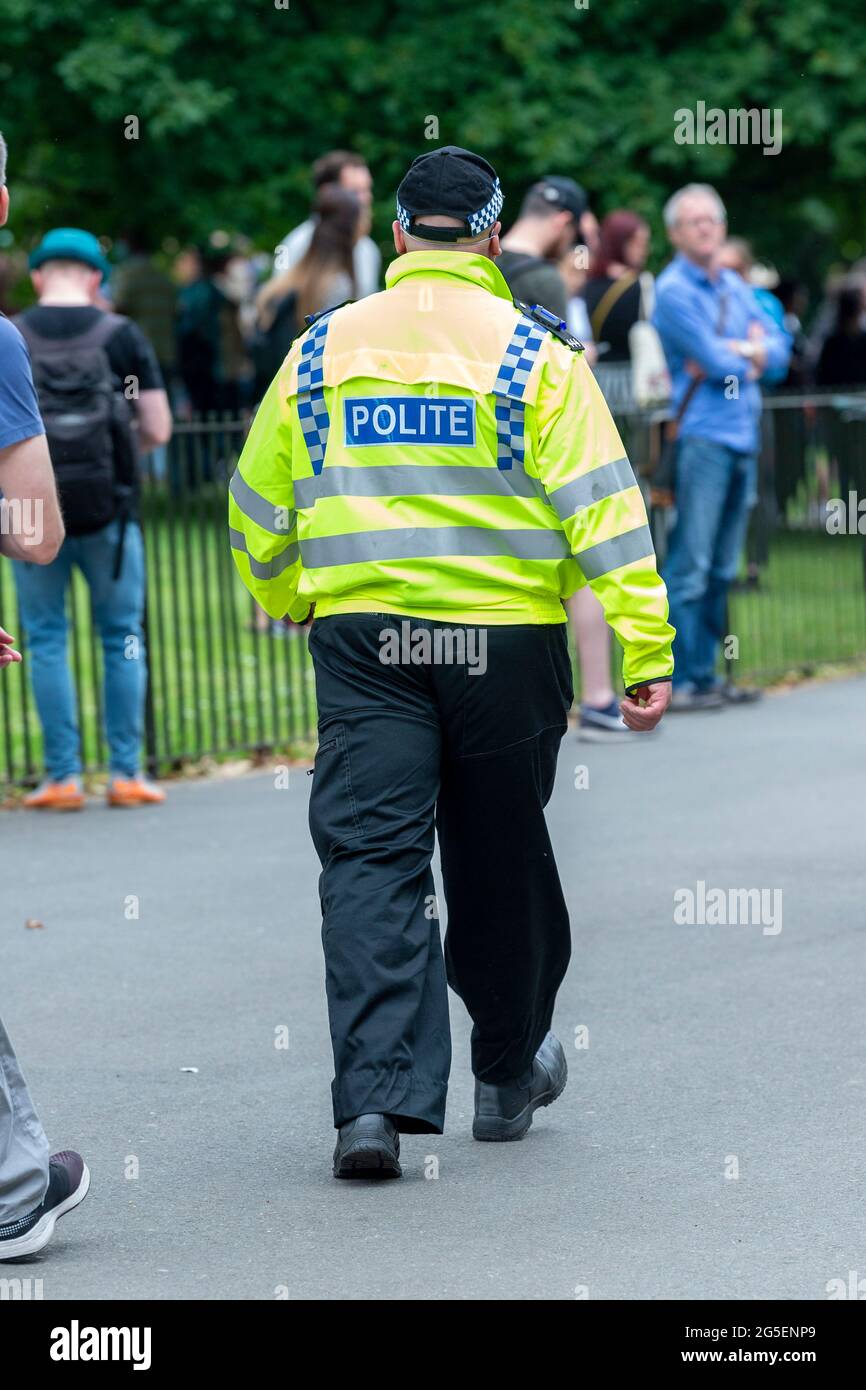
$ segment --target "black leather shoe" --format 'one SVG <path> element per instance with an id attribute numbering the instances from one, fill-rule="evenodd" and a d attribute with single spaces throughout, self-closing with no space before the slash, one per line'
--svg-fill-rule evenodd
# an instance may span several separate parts
<path id="1" fill-rule="evenodd" d="M 338 1178 L 397 1178 L 401 1176 L 399 1135 L 393 1121 L 386 1115 L 376 1113 L 358 1116 L 340 1127 L 334 1155 L 334 1176 Z"/>
<path id="2" fill-rule="evenodd" d="M 531 1127 L 534 1110 L 551 1104 L 563 1093 L 567 1079 L 567 1065 L 564 1050 L 553 1033 L 549 1031 L 537 1052 L 530 1071 L 517 1081 L 496 1085 L 475 1080 L 475 1114 L 473 1124 L 474 1139 L 486 1141 L 505 1141 L 521 1139 Z"/>

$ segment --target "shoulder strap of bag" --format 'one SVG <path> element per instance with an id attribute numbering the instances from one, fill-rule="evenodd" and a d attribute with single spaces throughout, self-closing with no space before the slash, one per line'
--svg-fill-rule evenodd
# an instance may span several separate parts
<path id="1" fill-rule="evenodd" d="M 682 421 L 688 406 L 698 387 L 704 379 L 703 374 L 692 378 L 682 399 L 674 418 L 674 424 L 678 428 Z"/>
<path id="2" fill-rule="evenodd" d="M 644 271 L 639 275 L 640 297 L 639 315 L 641 320 L 647 321 L 651 319 L 654 308 L 655 295 L 654 290 L 654 278 L 650 272 Z"/>
<path id="3" fill-rule="evenodd" d="M 632 273 L 620 277 L 611 284 L 601 298 L 591 316 L 591 324 L 594 340 L 600 341 L 601 330 L 611 310 L 626 291 L 634 284 L 637 277 Z"/>
<path id="4" fill-rule="evenodd" d="M 66 338 L 57 338 L 45 336 L 34 329 L 28 322 L 24 314 L 16 316 L 13 321 L 27 342 L 32 352 L 38 354 L 94 349 L 104 347 L 117 330 L 127 322 L 124 317 L 110 312 L 103 312 L 85 332 Z"/>
<path id="5" fill-rule="evenodd" d="M 96 322 L 83 334 L 76 340 L 78 347 L 97 348 L 105 347 L 109 341 L 119 329 L 125 325 L 127 321 L 123 316 L 110 312 L 104 312 Z"/>

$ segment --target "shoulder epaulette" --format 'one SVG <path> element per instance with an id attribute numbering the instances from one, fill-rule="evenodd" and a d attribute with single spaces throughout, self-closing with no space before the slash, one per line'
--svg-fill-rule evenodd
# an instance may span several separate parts
<path id="1" fill-rule="evenodd" d="M 585 351 L 584 345 L 569 331 L 566 323 L 557 315 L 543 306 L 536 304 L 531 306 L 515 298 L 514 303 L 521 313 L 529 317 L 576 353 Z"/>
<path id="2" fill-rule="evenodd" d="M 305 325 L 307 329 L 326 316 L 334 313 L 339 309 L 356 301 L 346 300 L 339 305 L 305 316 Z"/>

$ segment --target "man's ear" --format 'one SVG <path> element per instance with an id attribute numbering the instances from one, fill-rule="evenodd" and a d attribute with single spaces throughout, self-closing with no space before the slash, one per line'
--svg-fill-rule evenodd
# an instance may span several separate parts
<path id="1" fill-rule="evenodd" d="M 494 260 L 501 255 L 501 245 L 500 240 L 501 226 L 501 222 L 497 222 L 491 230 L 488 253 L 490 259 Z"/>
<path id="2" fill-rule="evenodd" d="M 0 188 L 0 227 L 6 222 L 8 217 L 9 199 L 8 189 L 5 185 Z"/>
<path id="3" fill-rule="evenodd" d="M 403 229 L 398 220 L 394 220 L 392 226 L 395 248 L 399 256 L 400 255 L 406 254 L 407 248 Z"/>
<path id="4" fill-rule="evenodd" d="M 43 288 L 43 276 L 41 270 L 33 270 L 31 273 L 31 280 L 37 295 L 37 296 L 41 296 Z"/>

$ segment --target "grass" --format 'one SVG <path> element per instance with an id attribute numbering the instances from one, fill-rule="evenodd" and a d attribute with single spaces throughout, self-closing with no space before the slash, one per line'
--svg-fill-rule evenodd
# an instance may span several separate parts
<path id="1" fill-rule="evenodd" d="M 866 655 L 866 575 L 863 538 L 855 536 L 829 536 L 822 532 L 793 532 L 779 533 L 773 540 L 770 560 L 757 591 L 733 593 L 730 605 L 730 631 L 739 638 L 739 659 L 733 676 L 769 682 L 798 671 L 807 674 L 820 664 L 853 661 Z"/>

